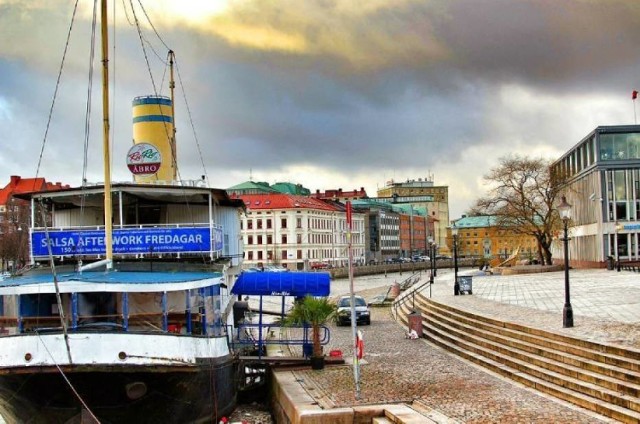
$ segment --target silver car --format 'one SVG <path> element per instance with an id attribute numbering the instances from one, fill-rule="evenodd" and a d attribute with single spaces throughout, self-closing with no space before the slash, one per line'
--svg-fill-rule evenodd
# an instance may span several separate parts
<path id="1" fill-rule="evenodd" d="M 337 307 L 337 326 L 351 324 L 351 295 L 345 295 L 338 300 Z M 357 324 L 370 325 L 370 311 L 365 299 L 361 296 L 354 296 L 356 317 Z"/>

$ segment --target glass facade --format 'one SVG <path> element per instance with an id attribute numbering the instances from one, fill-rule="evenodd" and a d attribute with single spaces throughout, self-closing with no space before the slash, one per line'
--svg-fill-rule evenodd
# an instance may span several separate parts
<path id="1" fill-rule="evenodd" d="M 640 159 L 640 133 L 619 133 L 617 134 L 600 134 L 599 141 L 599 150 L 600 160 L 606 161 L 613 160 Z"/>

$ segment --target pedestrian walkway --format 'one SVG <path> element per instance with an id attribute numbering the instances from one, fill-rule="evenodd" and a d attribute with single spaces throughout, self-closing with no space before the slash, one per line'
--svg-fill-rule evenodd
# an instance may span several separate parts
<path id="1" fill-rule="evenodd" d="M 460 359 L 422 340 L 408 340 L 404 336 L 407 330 L 393 320 L 388 308 L 373 308 L 371 326 L 358 327 L 364 332 L 366 364 L 361 366 L 360 397 L 356 397 L 352 366 L 331 367 L 321 371 L 302 370 L 294 371 L 296 378 L 316 400 L 327 408 L 350 407 L 363 404 L 404 403 L 426 410 L 425 417 L 442 417 L 435 422 L 509 423 L 514 422 L 539 423 L 561 422 L 566 423 L 591 423 L 612 421 L 521 386 Z M 476 270 L 461 270 L 460 275 L 473 275 L 473 295 L 453 296 L 453 272 L 440 269 L 431 290 L 431 297 L 436 301 L 478 314 L 589 340 L 635 347 L 640 346 L 640 277 L 630 271 L 570 270 L 570 291 L 575 323 L 573 328 L 562 328 L 562 313 L 565 297 L 564 272 L 502 276 L 482 274 Z M 378 276 L 356 278 L 356 291 L 368 298 L 384 292 L 399 276 L 391 274 L 383 280 Z M 350 328 L 332 327 L 332 339 L 327 349 L 341 349 L 347 357 L 353 349 Z M 426 282 L 428 275 L 424 272 L 420 283 Z M 428 296 L 429 287 L 421 289 Z M 344 282 L 338 282 L 335 287 L 342 287 Z"/>

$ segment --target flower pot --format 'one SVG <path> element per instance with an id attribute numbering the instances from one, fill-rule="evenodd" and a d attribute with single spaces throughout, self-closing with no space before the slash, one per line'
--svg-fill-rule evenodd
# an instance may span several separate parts
<path id="1" fill-rule="evenodd" d="M 324 356 L 311 356 L 310 359 L 311 369 L 316 370 L 320 370 L 324 368 L 325 360 L 324 361 Z"/>

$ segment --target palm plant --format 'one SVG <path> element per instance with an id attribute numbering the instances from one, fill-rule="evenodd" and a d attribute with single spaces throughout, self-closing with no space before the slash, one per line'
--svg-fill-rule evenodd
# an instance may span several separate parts
<path id="1" fill-rule="evenodd" d="M 335 317 L 337 306 L 325 297 L 319 298 L 308 295 L 301 300 L 296 301 L 286 317 L 284 321 L 285 325 L 302 325 L 309 324 L 312 328 L 312 333 L 313 357 L 322 357 L 322 351 L 320 341 L 320 327 Z"/>

